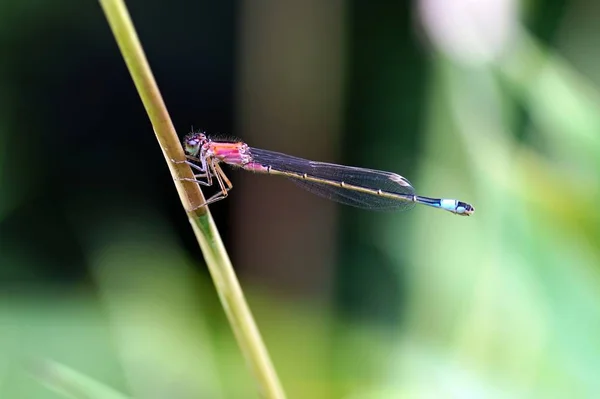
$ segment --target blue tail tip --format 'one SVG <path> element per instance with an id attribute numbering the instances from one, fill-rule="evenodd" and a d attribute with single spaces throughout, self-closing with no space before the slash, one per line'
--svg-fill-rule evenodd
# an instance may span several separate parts
<path id="1" fill-rule="evenodd" d="M 456 212 L 454 213 L 461 215 L 468 216 L 472 215 L 475 211 L 474 207 L 471 205 L 467 203 L 459 201 L 457 201 L 456 208 L 455 207 Z"/>

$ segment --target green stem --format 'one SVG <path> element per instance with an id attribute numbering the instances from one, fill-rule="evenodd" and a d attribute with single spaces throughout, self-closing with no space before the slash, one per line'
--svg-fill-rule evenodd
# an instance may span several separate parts
<path id="1" fill-rule="evenodd" d="M 193 178 L 193 173 L 189 167 L 182 163 L 175 163 L 170 160 L 184 160 L 185 156 L 179 140 L 138 38 L 137 34 L 123 0 L 99 0 L 150 119 L 161 148 L 173 177 L 178 192 L 204 256 L 230 324 L 243 353 L 252 370 L 259 385 L 263 397 L 270 398 L 286 398 L 283 390 L 238 281 L 213 219 L 207 207 L 197 208 L 205 201 L 197 184 L 180 180 L 180 178 Z"/>

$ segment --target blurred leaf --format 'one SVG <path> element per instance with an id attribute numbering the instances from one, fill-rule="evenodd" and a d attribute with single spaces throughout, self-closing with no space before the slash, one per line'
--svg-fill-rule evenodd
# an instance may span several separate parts
<path id="1" fill-rule="evenodd" d="M 519 142 L 512 133 L 511 107 L 515 106 L 496 79 L 495 71 L 487 68 L 469 69 L 457 66 L 440 59 L 432 85 L 427 152 L 436 156 L 425 157 L 423 190 L 464 191 L 468 181 L 472 182 L 473 203 L 477 211 L 469 220 L 450 218 L 440 219 L 438 215 L 422 212 L 413 235 L 411 264 L 412 290 L 408 337 L 418 337 L 418 346 L 468 375 L 470 383 L 464 384 L 448 370 L 436 373 L 436 362 L 418 371 L 418 359 L 409 359 L 410 352 L 401 352 L 397 359 L 407 359 L 407 368 L 399 370 L 405 388 L 416 381 L 415 390 L 420 393 L 425 379 L 437 387 L 459 382 L 458 390 L 438 392 L 433 397 L 546 397 L 556 392 L 570 392 L 579 397 L 596 397 L 600 392 L 600 384 L 593 379 L 591 370 L 599 369 L 600 349 L 593 338 L 600 334 L 599 253 L 599 215 L 596 205 L 600 191 L 598 182 L 585 173 L 572 175 L 577 166 L 565 172 L 556 162 L 555 151 L 547 152 Z M 569 125 L 567 117 L 561 120 L 561 124 L 581 133 L 567 135 L 571 145 L 561 148 L 561 160 L 569 160 L 588 171 L 590 166 L 577 149 L 586 148 L 586 156 L 596 153 L 595 139 L 584 132 L 597 123 L 597 115 L 584 112 Z M 563 80 L 559 86 L 569 88 L 570 98 L 577 98 L 588 112 L 591 103 L 583 104 L 585 96 L 571 81 Z M 404 256 L 389 242 L 390 255 L 399 259 Z M 566 136 L 542 136 L 546 142 L 566 140 Z M 530 100 L 541 102 L 545 108 L 551 104 L 541 95 Z M 561 113 L 557 110 L 545 109 L 545 113 Z"/>
<path id="2" fill-rule="evenodd" d="M 93 297 L 82 292 L 75 295 L 71 292 L 65 292 L 64 287 L 52 289 L 47 285 L 43 287 L 22 283 L 10 296 L 4 295 L 0 301 L 0 366 L 1 373 L 0 397 L 40 397 L 42 391 L 49 392 L 43 387 L 31 382 L 31 376 L 27 366 L 31 364 L 31 359 L 57 359 L 84 374 L 93 375 L 120 389 L 125 388 L 121 370 L 118 366 L 109 331 L 101 310 Z M 52 393 L 41 397 L 59 397 Z"/>
<path id="3" fill-rule="evenodd" d="M 33 374 L 38 380 L 49 388 L 63 395 L 68 398 L 77 399 L 124 399 L 128 397 L 107 386 L 89 377 L 55 361 L 46 360 L 37 362 L 32 369 Z"/>
<path id="4" fill-rule="evenodd" d="M 102 299 L 107 309 L 124 371 L 135 397 L 160 396 L 174 398 L 186 398 L 203 397 L 217 398 L 222 396 L 213 345 L 206 326 L 206 305 L 199 295 L 201 283 L 197 274 L 189 265 L 160 220 L 148 212 L 137 218 L 138 212 L 125 214 L 105 212 L 103 220 L 92 223 L 93 229 L 88 229 L 89 225 L 78 225 L 92 266 L 92 270 L 100 289 Z M 213 306 L 217 304 L 213 287 L 209 287 Z M 77 223 L 84 218 L 73 218 Z"/>
<path id="5" fill-rule="evenodd" d="M 532 38 L 525 35 L 520 37 L 517 48 L 501 65 L 503 75 L 517 94 L 525 103 L 539 132 L 546 138 L 546 148 L 551 150 L 550 154 L 561 167 L 578 174 L 585 173 L 600 169 L 600 112 L 600 92 L 589 79 L 576 72 L 559 54 L 545 49 Z"/>

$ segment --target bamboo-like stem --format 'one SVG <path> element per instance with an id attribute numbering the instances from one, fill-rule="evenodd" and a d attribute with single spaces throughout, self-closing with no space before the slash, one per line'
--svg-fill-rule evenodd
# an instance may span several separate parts
<path id="1" fill-rule="evenodd" d="M 128 12 L 123 0 L 99 0 L 149 117 L 175 183 L 178 192 L 204 256 L 230 324 L 243 353 L 254 374 L 263 397 L 270 398 L 286 398 L 283 390 L 238 281 L 213 219 L 207 207 L 195 209 L 205 201 L 197 184 L 178 180 L 182 178 L 193 178 L 193 173 L 187 165 L 170 161 L 185 159 L 184 152 L 148 63 Z"/>

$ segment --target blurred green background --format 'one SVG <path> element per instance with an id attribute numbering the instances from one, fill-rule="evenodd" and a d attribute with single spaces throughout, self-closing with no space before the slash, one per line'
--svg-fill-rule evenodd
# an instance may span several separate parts
<path id="1" fill-rule="evenodd" d="M 375 2 L 330 0 L 151 2 L 129 0 L 128 5 L 174 123 L 181 137 L 193 127 L 224 137 L 239 137 L 254 146 L 312 159 L 394 171 L 410 179 L 421 195 L 457 198 L 474 204 L 476 212 L 470 219 L 423 207 L 399 214 L 376 213 L 340 206 L 304 192 L 286 180 L 228 170 L 235 187 L 228 199 L 211 207 L 289 398 L 600 398 L 600 98 L 599 3 L 587 0 L 473 2 L 437 0 Z M 66 0 L 28 2 L 3 0 L 0 7 L 0 398 L 250 398 L 259 396 L 228 325 L 143 108 L 98 3 Z"/>

